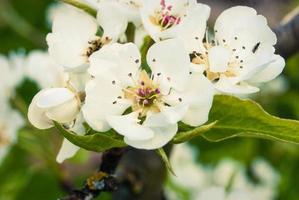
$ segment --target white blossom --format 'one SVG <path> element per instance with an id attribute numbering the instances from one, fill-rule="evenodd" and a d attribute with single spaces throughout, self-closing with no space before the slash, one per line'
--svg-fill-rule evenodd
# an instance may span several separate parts
<path id="1" fill-rule="evenodd" d="M 98 131 L 105 132 L 112 128 L 125 137 L 124 139 L 126 143 L 134 147 L 144 149 L 156 149 L 162 147 L 172 139 L 176 133 L 178 128 L 177 121 L 182 121 L 193 126 L 199 126 L 207 121 L 213 98 L 213 88 L 207 79 L 203 76 L 199 74 L 195 75 L 189 73 L 189 57 L 182 44 L 176 40 L 168 40 L 154 44 L 149 50 L 147 56 L 147 61 L 153 73 L 149 76 L 145 71 L 140 69 L 141 60 L 141 56 L 137 46 L 131 43 L 122 45 L 117 43 L 105 46 L 99 51 L 92 55 L 90 59 L 91 65 L 88 72 L 95 78 L 88 83 L 86 89 L 86 100 L 83 109 L 83 113 L 86 120 L 92 128 Z M 130 107 L 131 113 L 123 115 Z M 170 53 L 169 49 L 174 49 Z"/>
<path id="2" fill-rule="evenodd" d="M 30 106 L 28 116 L 30 122 L 38 128 L 45 129 L 49 128 L 53 126 L 52 120 L 58 121 L 67 125 L 69 130 L 74 132 L 74 134 L 82 135 L 86 132 L 83 126 L 84 121 L 79 110 L 81 106 L 80 92 L 85 87 L 85 83 L 89 77 L 87 77 L 87 73 L 65 73 L 62 67 L 54 63 L 49 54 L 41 51 L 32 51 L 25 60 L 26 73 L 28 77 L 37 82 L 41 89 L 43 89 L 33 100 Z M 57 162 L 61 163 L 65 160 L 74 156 L 80 147 L 73 144 L 66 139 L 64 139 L 60 150 L 57 156 Z M 48 105 L 41 106 L 41 101 L 48 101 L 51 97 L 53 101 L 62 101 L 51 104 L 49 102 Z M 70 90 L 64 87 L 70 87 Z"/>
<path id="3" fill-rule="evenodd" d="M 226 10 L 220 15 L 216 21 L 214 29 L 215 37 L 212 39 L 207 32 L 205 41 L 203 38 L 205 29 L 198 29 L 198 32 L 183 38 L 186 47 L 191 53 L 191 60 L 193 64 L 193 69 L 199 72 L 203 72 L 209 80 L 213 82 L 216 89 L 223 93 L 242 94 L 254 93 L 259 91 L 259 88 L 255 87 L 254 84 L 263 82 L 267 82 L 278 76 L 282 71 L 285 65 L 285 61 L 281 56 L 274 54 L 275 49 L 273 47 L 276 43 L 276 37 L 272 30 L 268 27 L 266 19 L 262 15 L 257 15 L 256 11 L 252 8 L 241 6 L 237 6 Z"/>
<path id="4" fill-rule="evenodd" d="M 55 62 L 56 62 L 67 70 L 70 71 L 80 72 L 85 71 L 88 66 L 88 57 L 94 52 L 101 48 L 101 46 L 111 41 L 109 38 L 102 38 L 96 35 L 98 30 L 98 25 L 96 19 L 84 12 L 78 9 L 72 7 L 68 7 L 64 12 L 57 12 L 54 18 L 52 29 L 52 33 L 48 34 L 46 39 L 49 46 L 49 52 Z"/>
<path id="5" fill-rule="evenodd" d="M 186 37 L 192 34 L 199 29 L 206 29 L 206 21 L 210 13 L 210 8 L 206 5 L 198 3 L 194 0 L 150 0 L 152 1 L 143 0 L 143 5 L 141 9 L 141 16 L 143 24 L 145 28 L 153 39 L 157 41 L 170 38 L 182 37 L 182 36 Z"/>
<path id="6" fill-rule="evenodd" d="M 60 123 L 68 123 L 73 121 L 76 117 L 79 112 L 80 107 L 81 103 L 80 98 L 76 93 L 67 88 L 49 88 L 41 90 L 38 94 L 36 94 L 31 103 L 29 107 L 28 114 L 28 118 L 32 125 L 33 125 L 37 128 L 42 129 L 46 129 L 50 128 L 54 126 L 53 121 L 56 121 Z"/>

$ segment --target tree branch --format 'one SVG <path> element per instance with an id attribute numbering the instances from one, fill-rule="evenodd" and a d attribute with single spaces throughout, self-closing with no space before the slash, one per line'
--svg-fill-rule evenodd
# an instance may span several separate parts
<path id="1" fill-rule="evenodd" d="M 275 33 L 277 34 L 278 42 L 276 46 L 277 52 L 279 54 L 285 58 L 288 58 L 298 52 L 299 48 L 299 7 L 296 8 L 296 9 L 286 16 L 282 22 L 278 27 L 274 29 Z"/>
<path id="2" fill-rule="evenodd" d="M 85 182 L 84 187 L 78 190 L 73 191 L 70 195 L 62 198 L 59 199 L 61 200 L 90 200 L 98 196 L 103 192 L 111 192 L 116 190 L 118 185 L 118 181 L 115 176 L 114 174 L 119 162 L 123 155 L 126 150 L 125 148 L 115 148 L 103 153 L 102 160 L 102 162 L 99 170 L 95 175 L 91 177 Z"/>

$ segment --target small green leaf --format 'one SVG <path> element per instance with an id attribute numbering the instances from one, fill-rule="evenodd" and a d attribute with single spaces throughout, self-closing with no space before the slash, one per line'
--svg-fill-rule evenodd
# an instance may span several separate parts
<path id="1" fill-rule="evenodd" d="M 237 137 L 252 137 L 268 139 L 277 141 L 281 141 L 299 144 L 299 121 L 283 119 L 276 117 L 272 116 L 262 109 L 260 105 L 255 102 L 251 100 L 243 100 L 236 97 L 223 95 L 216 95 L 214 101 L 213 106 L 209 118 L 209 122 L 218 122 L 205 132 L 200 135 L 209 141 L 216 142 L 221 141 L 227 139 Z"/>
<path id="2" fill-rule="evenodd" d="M 79 0 L 60 0 L 60 1 L 73 6 L 78 8 L 95 17 L 96 17 L 97 13 L 97 11 L 88 5 Z"/>
<path id="3" fill-rule="evenodd" d="M 217 122 L 218 121 L 216 121 L 209 124 L 201 126 L 192 130 L 183 132 L 179 132 L 173 139 L 172 142 L 175 144 L 183 143 L 188 141 L 194 138 L 195 137 L 199 136 L 212 128 Z"/>
<path id="4" fill-rule="evenodd" d="M 174 175 L 175 175 L 174 171 L 170 162 L 167 155 L 166 154 L 163 148 L 161 148 L 157 150 L 157 152 L 160 156 L 164 163 L 166 167 L 169 171 L 171 173 Z"/>
<path id="5" fill-rule="evenodd" d="M 60 124 L 56 122 L 54 122 L 56 127 L 64 137 L 74 144 L 78 146 L 87 150 L 99 152 L 102 152 L 108 150 L 112 148 L 124 147 L 127 146 L 121 139 L 118 139 L 108 132 L 102 133 L 95 133 L 90 135 L 80 136 L 73 133 L 67 130 Z"/>

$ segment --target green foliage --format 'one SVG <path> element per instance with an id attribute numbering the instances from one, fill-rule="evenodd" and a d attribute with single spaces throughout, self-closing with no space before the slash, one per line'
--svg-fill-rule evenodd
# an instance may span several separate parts
<path id="1" fill-rule="evenodd" d="M 111 148 L 124 147 L 126 146 L 122 139 L 117 138 L 112 132 L 99 133 L 95 133 L 82 136 L 77 135 L 67 130 L 61 125 L 60 124 L 55 122 L 56 127 L 64 137 L 74 144 L 78 146 L 87 150 L 99 152 L 102 152 L 111 149 Z"/>
<path id="2" fill-rule="evenodd" d="M 161 148 L 157 150 L 158 155 L 160 156 L 165 165 L 168 170 L 168 171 L 174 175 L 175 175 L 175 173 L 172 167 L 168 157 L 166 153 L 163 148 Z"/>
<path id="3" fill-rule="evenodd" d="M 97 13 L 97 11 L 86 4 L 79 0 L 59 0 L 62 2 L 69 4 L 78 8 L 85 11 L 86 12 L 91 15 L 95 17 L 96 17 Z"/>
<path id="4" fill-rule="evenodd" d="M 210 113 L 209 120 L 211 124 L 192 130 L 185 132 L 181 132 L 174 140 L 175 143 L 183 142 L 198 135 L 210 141 L 217 142 L 236 137 L 251 137 L 262 138 L 299 144 L 299 121 L 282 119 L 277 117 L 272 116 L 263 110 L 260 105 L 251 100 L 242 100 L 236 97 L 221 95 L 217 95 L 215 98 L 212 109 Z"/>
<path id="5" fill-rule="evenodd" d="M 173 138 L 172 142 L 176 144 L 183 143 L 188 141 L 194 138 L 195 137 L 199 136 L 204 133 L 211 129 L 212 128 L 216 125 L 217 121 L 216 121 L 209 124 L 201 126 L 197 128 L 193 128 L 189 127 L 188 126 L 184 124 L 180 124 L 180 128 L 181 132 L 180 132 Z M 182 131 L 182 129 L 187 129 L 186 131 Z M 189 130 L 190 129 L 192 130 Z"/>

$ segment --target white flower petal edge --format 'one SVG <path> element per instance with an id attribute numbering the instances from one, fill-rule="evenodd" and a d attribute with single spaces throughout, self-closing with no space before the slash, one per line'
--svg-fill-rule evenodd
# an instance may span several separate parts
<path id="1" fill-rule="evenodd" d="M 69 90 L 65 88 L 53 88 L 49 89 L 44 89 L 39 92 L 33 99 L 29 107 L 28 114 L 28 118 L 31 124 L 37 128 L 41 129 L 45 129 L 52 128 L 53 124 L 52 120 L 56 121 L 60 123 L 66 123 L 70 122 L 75 119 L 79 111 L 80 103 L 75 94 Z"/>
<path id="2" fill-rule="evenodd" d="M 125 137 L 124 141 L 129 145 L 136 148 L 141 149 L 151 150 L 154 149 L 158 149 L 166 145 L 176 134 L 178 129 L 178 125 L 176 124 L 169 124 L 169 125 L 162 127 L 153 127 L 151 128 L 152 130 L 155 134 L 153 138 L 148 140 L 130 140 L 129 138 Z"/>
<path id="3" fill-rule="evenodd" d="M 89 43 L 99 38 L 96 35 L 98 27 L 97 23 L 95 19 L 89 15 L 78 9 L 70 7 L 66 12 L 59 12 L 54 18 L 52 29 L 52 33 L 48 34 L 46 39 L 49 47 L 49 52 L 55 62 L 62 66 L 67 70 L 74 71 L 81 71 L 86 69 L 88 65 L 88 59 L 87 50 L 90 45 Z"/>
<path id="4" fill-rule="evenodd" d="M 116 1 L 111 0 L 107 1 L 104 0 L 99 3 L 97 18 L 98 21 L 101 25 L 104 31 L 104 37 L 108 37 L 113 39 L 115 41 L 124 33 L 126 29 L 128 24 L 128 20 L 123 12 L 123 11 L 120 4 Z"/>
<path id="5" fill-rule="evenodd" d="M 66 160 L 72 158 L 79 150 L 81 148 L 73 144 L 66 139 L 64 139 L 61 147 L 58 154 L 57 155 L 56 160 L 58 163 L 62 163 Z"/>
<path id="6" fill-rule="evenodd" d="M 121 35 L 125 33 L 127 26 L 129 22 L 133 22 L 136 26 L 140 24 L 139 9 L 141 6 L 141 2 L 138 1 L 140 0 L 103 0 L 99 2 L 98 9 L 97 19 L 99 23 L 102 27 L 104 31 L 104 37 L 108 36 L 106 37 L 112 38 L 113 41 L 117 41 Z"/>
<path id="7" fill-rule="evenodd" d="M 249 80 L 250 82 L 257 83 L 266 82 L 270 81 L 274 79 L 281 74 L 285 66 L 285 59 L 278 55 L 274 55 L 274 58 L 273 58 L 275 61 L 271 63 L 263 70 L 258 73 Z"/>

